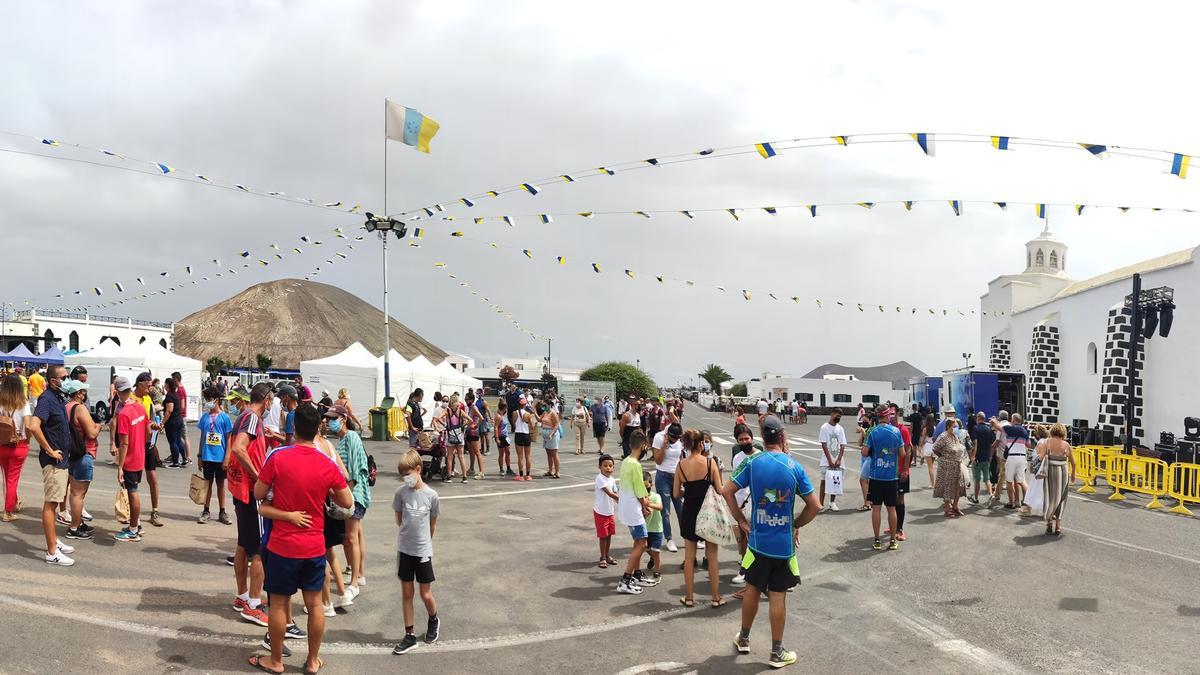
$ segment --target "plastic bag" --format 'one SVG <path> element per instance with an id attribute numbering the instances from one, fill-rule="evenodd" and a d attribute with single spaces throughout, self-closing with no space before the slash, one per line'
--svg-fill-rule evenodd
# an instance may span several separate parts
<path id="1" fill-rule="evenodd" d="M 1036 513 L 1040 514 L 1044 509 L 1043 479 L 1036 476 L 1030 480 L 1028 489 L 1023 503 L 1030 508 L 1032 513 Z"/>
<path id="2" fill-rule="evenodd" d="M 825 484 L 825 491 L 827 495 L 840 496 L 844 494 L 843 489 L 843 482 L 844 474 L 842 469 L 827 469 L 824 480 Z"/>
<path id="3" fill-rule="evenodd" d="M 737 521 L 728 508 L 726 500 L 711 486 L 706 494 L 696 519 L 695 533 L 704 540 L 722 546 L 732 547 L 736 545 L 738 528 Z"/>

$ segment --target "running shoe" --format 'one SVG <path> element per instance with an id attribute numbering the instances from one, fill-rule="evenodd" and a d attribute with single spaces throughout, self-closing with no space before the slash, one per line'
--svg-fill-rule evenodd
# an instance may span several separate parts
<path id="1" fill-rule="evenodd" d="M 219 513 L 218 522 L 227 525 L 231 525 L 232 523 L 225 510 L 222 509 Z"/>
<path id="2" fill-rule="evenodd" d="M 78 529 L 83 532 L 94 533 L 94 528 L 85 522 L 81 522 L 81 523 Z"/>
<path id="3" fill-rule="evenodd" d="M 263 627 L 268 627 L 268 616 L 263 610 L 261 605 L 258 607 L 251 607 L 247 605 L 240 613 L 241 618 L 246 621 L 256 624 Z"/>
<path id="4" fill-rule="evenodd" d="M 285 639 L 302 639 L 307 637 L 307 632 L 299 628 L 297 624 L 291 623 L 285 628 Z"/>
<path id="5" fill-rule="evenodd" d="M 333 602 L 333 606 L 337 608 L 344 608 L 353 605 L 353 597 L 346 594 L 339 595 L 337 594 L 332 594 L 331 598 Z"/>
<path id="6" fill-rule="evenodd" d="M 248 607 L 248 602 L 239 597 L 235 597 L 232 607 L 233 611 L 239 613 Z"/>
<path id="7" fill-rule="evenodd" d="M 114 535 L 114 539 L 119 542 L 136 542 L 141 541 L 142 538 L 140 532 L 132 530 L 127 527 Z"/>
<path id="8" fill-rule="evenodd" d="M 230 566 L 234 566 L 235 564 L 234 556 L 230 555 L 232 556 L 227 556 L 225 559 L 226 564 Z"/>
<path id="9" fill-rule="evenodd" d="M 355 585 L 359 587 L 366 586 L 367 584 L 367 580 L 365 576 L 360 576 L 357 581 Z"/>
<path id="10" fill-rule="evenodd" d="M 979 499 L 975 497 L 971 496 L 966 497 L 970 503 L 974 505 L 978 505 L 979 503 Z"/>
<path id="11" fill-rule="evenodd" d="M 883 550 L 882 549 L 881 539 L 875 539 L 872 548 L 877 551 Z"/>
<path id="12" fill-rule="evenodd" d="M 208 510 L 204 510 L 199 517 L 197 521 L 198 523 L 202 524 L 206 523 L 210 520 L 211 516 L 210 512 Z"/>
<path id="13" fill-rule="evenodd" d="M 899 540 L 892 538 L 889 543 L 888 548 L 889 551 L 894 551 L 898 550 L 899 546 Z"/>
<path id="14" fill-rule="evenodd" d="M 527 473 L 525 476 L 524 480 L 527 481 L 531 481 L 533 480 L 530 474 Z"/>
<path id="15" fill-rule="evenodd" d="M 509 468 L 507 468 L 504 474 L 506 476 L 511 477 L 517 475 L 511 470 L 510 466 Z"/>
<path id="16" fill-rule="evenodd" d="M 637 570 L 634 574 L 633 578 L 635 583 L 643 587 L 656 586 L 660 581 L 660 579 L 645 576 L 641 570 Z"/>
<path id="17" fill-rule="evenodd" d="M 351 601 L 355 599 L 361 594 L 361 590 L 359 587 L 352 585 L 346 587 L 343 597 Z"/>
<path id="18" fill-rule="evenodd" d="M 64 512 L 58 512 L 56 519 L 58 523 L 69 526 L 71 522 L 70 518 L 66 516 Z"/>
<path id="19" fill-rule="evenodd" d="M 332 603 L 328 605 L 323 605 L 323 613 L 325 617 L 335 617 L 336 613 L 335 609 Z"/>
<path id="20" fill-rule="evenodd" d="M 623 594 L 631 594 L 635 595 L 640 594 L 644 591 L 640 586 L 636 585 L 632 580 L 628 581 L 623 579 L 617 583 L 617 592 Z"/>
<path id="21" fill-rule="evenodd" d="M 419 645 L 414 634 L 406 634 L 400 643 L 398 643 L 391 653 L 394 655 L 403 655 L 416 648 Z"/>
<path id="22" fill-rule="evenodd" d="M 773 651 L 769 658 L 768 665 L 774 668 L 781 668 L 795 663 L 797 659 L 796 653 L 785 649 L 781 649 L 778 651 Z"/>
<path id="23" fill-rule="evenodd" d="M 437 617 L 431 617 L 428 621 L 426 634 L 424 640 L 426 644 L 431 644 L 436 643 L 440 635 L 440 619 Z"/>
<path id="24" fill-rule="evenodd" d="M 93 517 L 85 508 L 82 512 L 82 519 L 89 522 L 93 520 Z"/>
<path id="25" fill-rule="evenodd" d="M 160 518 L 159 511 L 156 509 L 152 511 L 150 521 L 152 525 L 158 527 L 162 527 L 164 524 Z"/>
<path id="26" fill-rule="evenodd" d="M 74 547 L 63 543 L 60 539 L 56 544 L 57 552 L 65 554 L 72 554 L 76 551 Z"/>
<path id="27" fill-rule="evenodd" d="M 182 465 L 176 462 L 172 462 L 168 464 L 165 466 L 168 468 L 178 468 Z"/>
<path id="28" fill-rule="evenodd" d="M 730 582 L 733 585 L 737 586 L 741 586 L 746 585 L 746 581 L 744 575 L 739 573 L 739 574 L 733 577 Z"/>
<path id="29" fill-rule="evenodd" d="M 836 502 L 831 502 L 830 506 L 830 510 L 834 512 L 836 512 L 840 511 L 840 507 L 838 506 Z"/>
<path id="30" fill-rule="evenodd" d="M 264 637 L 261 643 L 262 648 L 269 652 L 271 648 L 269 633 L 264 635 Z M 282 645 L 282 657 L 291 657 L 292 654 L 286 643 Z"/>
<path id="31" fill-rule="evenodd" d="M 68 567 L 73 565 L 76 562 L 60 551 L 57 551 L 54 556 L 48 555 L 45 556 L 45 562 L 52 565 Z"/>
<path id="32" fill-rule="evenodd" d="M 906 540 L 906 536 L 903 530 L 900 531 L 898 531 L 896 538 L 897 540 L 902 542 Z"/>
<path id="33" fill-rule="evenodd" d="M 66 538 L 70 539 L 87 540 L 92 539 L 92 535 L 90 531 L 84 530 L 82 528 L 78 530 L 69 528 L 66 534 Z"/>
<path id="34" fill-rule="evenodd" d="M 522 482 L 525 478 L 521 475 L 517 475 L 515 476 L 514 477 L 514 481 L 518 482 Z"/>
<path id="35" fill-rule="evenodd" d="M 668 551 L 673 553 L 678 552 L 678 548 L 672 540 L 668 540 L 666 547 Z"/>
<path id="36" fill-rule="evenodd" d="M 736 651 L 741 654 L 746 654 L 750 653 L 750 643 L 749 638 L 742 638 L 740 631 L 735 635 L 734 646 Z"/>

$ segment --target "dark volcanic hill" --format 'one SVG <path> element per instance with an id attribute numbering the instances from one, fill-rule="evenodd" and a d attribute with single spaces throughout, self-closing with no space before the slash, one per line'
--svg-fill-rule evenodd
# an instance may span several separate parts
<path id="1" fill-rule="evenodd" d="M 803 377 L 810 378 L 820 378 L 828 374 L 834 374 L 853 375 L 860 380 L 877 381 L 887 381 L 892 383 L 894 389 L 901 390 L 907 389 L 910 378 L 925 377 L 924 373 L 905 361 L 901 361 L 892 364 L 870 367 L 852 367 L 835 364 L 825 364 L 811 371 Z"/>
<path id="2" fill-rule="evenodd" d="M 175 327 L 174 346 L 177 353 L 204 361 L 214 356 L 239 365 L 254 366 L 256 354 L 262 353 L 273 360 L 273 367 L 298 369 L 300 361 L 333 355 L 358 340 L 373 354 L 382 354 L 384 339 L 379 322 L 381 311 L 354 295 L 334 286 L 296 279 L 285 279 L 257 284 L 228 299 L 196 312 L 178 322 Z M 436 364 L 445 358 L 447 353 L 392 318 L 390 329 L 392 347 L 409 360 L 420 354 Z"/>

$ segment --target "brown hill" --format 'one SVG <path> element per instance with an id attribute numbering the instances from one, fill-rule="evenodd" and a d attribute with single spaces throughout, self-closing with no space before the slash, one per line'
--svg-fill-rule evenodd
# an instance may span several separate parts
<path id="1" fill-rule="evenodd" d="M 379 322 L 381 311 L 354 295 L 334 286 L 295 279 L 285 279 L 257 284 L 228 299 L 196 312 L 178 322 L 175 327 L 174 346 L 177 353 L 204 361 L 214 356 L 238 365 L 253 366 L 258 353 L 271 357 L 273 367 L 296 369 L 301 361 L 329 356 L 358 341 L 374 354 L 382 354 L 384 339 Z M 436 364 L 446 357 L 447 353 L 392 318 L 390 329 L 392 347 L 409 360 L 420 354 Z"/>
<path id="2" fill-rule="evenodd" d="M 820 378 L 828 374 L 853 375 L 861 380 L 891 382 L 895 390 L 907 390 L 909 379 L 926 376 L 924 373 L 904 360 L 887 365 L 870 367 L 851 367 L 835 364 L 825 364 L 808 373 L 804 378 Z"/>

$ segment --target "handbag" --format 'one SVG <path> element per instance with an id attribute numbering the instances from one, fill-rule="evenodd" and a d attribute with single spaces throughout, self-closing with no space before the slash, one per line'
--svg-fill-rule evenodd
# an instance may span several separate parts
<path id="1" fill-rule="evenodd" d="M 353 515 L 354 511 L 354 507 L 342 507 L 329 500 L 326 504 L 326 516 L 332 519 L 342 521 L 349 520 Z"/>
<path id="2" fill-rule="evenodd" d="M 696 535 L 719 546 L 731 547 L 736 545 L 739 529 L 735 518 L 730 511 L 726 500 L 717 491 L 714 486 L 710 484 L 696 518 L 695 531 Z"/>
<path id="3" fill-rule="evenodd" d="M 1033 461 L 1032 468 L 1031 466 L 1035 478 L 1040 479 L 1045 479 L 1047 475 L 1048 463 L 1045 457 L 1039 456 L 1035 454 Z"/>
<path id="4" fill-rule="evenodd" d="M 127 490 L 123 486 L 116 495 L 114 502 L 114 515 L 119 522 L 125 524 L 129 523 L 130 512 L 130 508 Z"/>
<path id="5" fill-rule="evenodd" d="M 206 500 L 208 484 L 201 473 L 195 473 L 190 476 L 189 491 L 189 497 L 197 506 L 204 506 Z"/>
<path id="6" fill-rule="evenodd" d="M 960 462 L 960 479 L 961 489 L 964 491 L 971 486 L 971 473 L 966 463 Z"/>

